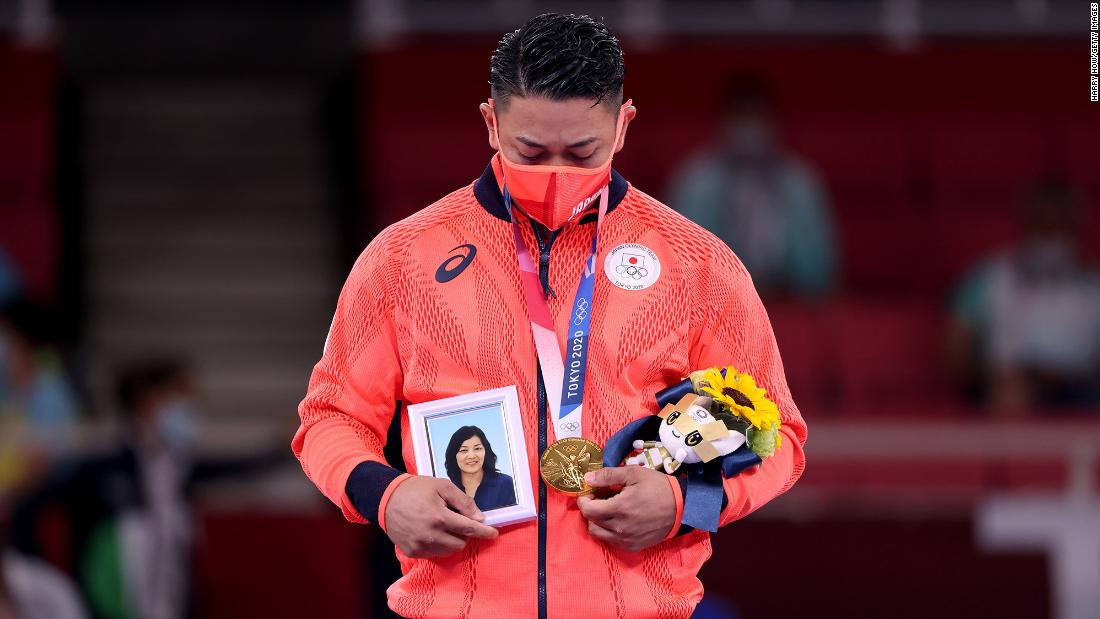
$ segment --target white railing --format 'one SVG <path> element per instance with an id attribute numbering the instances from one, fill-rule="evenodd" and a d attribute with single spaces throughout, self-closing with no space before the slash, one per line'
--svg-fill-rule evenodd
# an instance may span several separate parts
<path id="1" fill-rule="evenodd" d="M 917 421 L 870 420 L 850 421 L 811 421 L 807 452 L 807 469 L 841 463 L 853 471 L 868 470 L 896 461 L 928 467 L 929 475 L 916 486 L 893 487 L 887 482 L 879 484 L 813 484 L 812 472 L 787 496 L 765 509 L 773 517 L 804 519 L 830 514 L 868 514 L 905 519 L 944 513 L 973 519 L 976 543 L 986 553 L 1027 551 L 1047 554 L 1054 617 L 1061 619 L 1089 619 L 1100 609 L 1100 496 L 1095 475 L 1100 454 L 1100 422 L 1035 419 L 1026 421 L 960 421 L 929 419 Z M 1008 463 L 1020 468 L 1062 461 L 1065 465 L 1065 478 L 1061 488 L 1050 479 L 1043 489 L 996 486 L 958 487 L 936 470 L 938 464 L 968 462 L 995 468 Z"/>
<path id="2" fill-rule="evenodd" d="M 969 36 L 1002 35 L 1033 35 L 1072 36 L 1086 31 L 1088 4 L 1063 0 L 1015 0 L 1011 2 L 965 2 L 958 0 L 768 0 L 595 0 L 585 4 L 585 12 L 606 18 L 619 33 L 633 41 L 656 42 L 667 36 L 759 34 L 805 34 L 881 36 L 897 46 L 911 47 L 922 37 L 930 35 Z M 547 0 L 486 0 L 482 2 L 447 0 L 359 0 L 358 21 L 360 41 L 369 46 L 383 46 L 407 34 L 440 33 L 481 33 L 497 35 L 539 13 L 560 10 L 560 3 Z"/>

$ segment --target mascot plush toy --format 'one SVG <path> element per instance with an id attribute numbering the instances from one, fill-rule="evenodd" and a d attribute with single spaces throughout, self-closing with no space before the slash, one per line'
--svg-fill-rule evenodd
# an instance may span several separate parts
<path id="1" fill-rule="evenodd" d="M 724 412 L 711 413 L 713 401 L 710 397 L 687 394 L 675 405 L 669 404 L 657 415 L 662 421 L 658 430 L 659 441 L 634 440 L 632 446 L 641 453 L 624 460 L 625 465 L 639 465 L 672 474 L 683 464 L 705 463 L 734 452 L 747 441 L 744 431 L 745 424 L 732 414 Z"/>
<path id="2" fill-rule="evenodd" d="M 771 456 L 782 442 L 778 431 L 781 423 L 778 409 L 749 375 L 728 367 L 696 371 L 686 379 L 657 393 L 658 414 L 638 419 L 628 424 L 609 438 L 604 448 L 604 466 L 640 465 L 684 478 L 687 490 L 684 501 L 683 525 L 716 532 L 725 492 L 722 478 L 731 477 Z"/>

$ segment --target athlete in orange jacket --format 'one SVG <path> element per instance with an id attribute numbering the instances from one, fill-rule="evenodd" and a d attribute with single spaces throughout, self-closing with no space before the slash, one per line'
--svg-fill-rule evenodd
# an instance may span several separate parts
<path id="1" fill-rule="evenodd" d="M 631 185 L 606 165 L 621 147 L 636 108 L 622 102 L 622 56 L 617 42 L 603 25 L 585 16 L 543 15 L 503 39 L 490 66 L 493 101 L 481 106 L 491 144 L 498 152 L 478 180 L 380 233 L 359 257 L 342 291 L 322 357 L 313 372 L 292 446 L 309 478 L 354 522 L 374 521 L 394 540 L 404 576 L 388 589 L 389 607 L 406 617 L 620 617 L 688 617 L 704 592 L 696 574 L 711 552 L 709 533 L 681 525 L 684 486 L 674 477 L 639 466 L 598 470 L 592 485 L 624 487 L 610 498 L 572 497 L 549 490 L 538 476 L 538 458 L 556 433 L 532 328 L 533 315 L 517 253 L 537 260 L 537 287 L 545 299 L 560 351 L 564 347 L 573 304 L 598 228 L 581 435 L 600 444 L 630 421 L 657 412 L 655 393 L 700 368 L 731 365 L 754 376 L 781 410 L 783 446 L 760 466 L 725 480 L 721 526 L 747 515 L 793 485 L 803 471 L 806 426 L 789 393 L 769 319 L 742 264 L 720 240 Z M 417 475 L 406 410 L 407 405 L 514 384 L 518 388 L 532 485 L 537 489 L 538 519 L 495 529 L 485 526 L 473 500 L 447 480 Z M 383 445 L 393 414 L 400 414 L 405 475 L 384 464 Z M 617 265 L 631 260 L 646 267 L 624 276 Z"/>

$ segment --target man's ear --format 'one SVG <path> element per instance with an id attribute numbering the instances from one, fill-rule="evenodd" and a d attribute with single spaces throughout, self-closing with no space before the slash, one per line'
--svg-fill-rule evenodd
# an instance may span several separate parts
<path id="1" fill-rule="evenodd" d="M 479 109 L 487 128 L 489 144 L 494 150 L 500 150 L 500 146 L 497 137 L 497 132 L 494 130 L 496 122 L 491 98 L 489 102 L 480 104 Z"/>
<path id="2" fill-rule="evenodd" d="M 619 139 L 614 152 L 617 153 L 624 147 L 628 126 L 635 117 L 637 113 L 637 108 L 633 105 L 631 105 L 626 107 L 623 111 L 624 116 L 622 130 L 620 134 Z"/>

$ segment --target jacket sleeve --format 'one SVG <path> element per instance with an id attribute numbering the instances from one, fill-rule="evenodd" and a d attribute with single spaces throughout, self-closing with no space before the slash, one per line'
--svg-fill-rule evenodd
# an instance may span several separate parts
<path id="1" fill-rule="evenodd" d="M 393 322 L 395 293 L 400 272 L 400 254 L 391 249 L 392 229 L 388 229 L 373 240 L 357 260 L 341 291 L 322 355 L 311 375 L 306 396 L 299 406 L 301 423 L 290 444 L 306 474 L 322 493 L 340 508 L 347 519 L 354 522 L 376 521 L 379 508 L 387 489 L 403 475 L 385 464 L 383 453 L 388 428 L 397 407 L 402 385 L 402 371 Z"/>
<path id="2" fill-rule="evenodd" d="M 697 295 L 698 303 L 693 305 L 691 321 L 692 342 L 689 357 L 692 370 L 733 365 L 738 371 L 750 374 L 778 406 L 781 416 L 782 447 L 758 467 L 751 468 L 734 477 L 725 479 L 726 502 L 719 519 L 719 527 L 748 515 L 791 487 L 801 475 L 805 465 L 804 444 L 807 437 L 807 427 L 790 394 L 778 349 L 768 316 L 743 264 L 725 244 L 708 235 L 710 259 L 699 266 Z"/>

